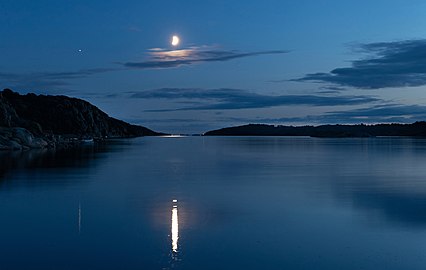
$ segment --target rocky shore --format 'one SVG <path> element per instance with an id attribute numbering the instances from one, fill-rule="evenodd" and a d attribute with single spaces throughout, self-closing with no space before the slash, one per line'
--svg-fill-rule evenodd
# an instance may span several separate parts
<path id="1" fill-rule="evenodd" d="M 82 143 L 103 140 L 110 138 L 148 136 L 155 136 L 160 134 L 142 126 L 134 125 L 125 122 L 111 117 L 90 103 L 80 99 L 63 96 L 38 95 L 32 94 L 21 95 L 8 89 L 6 89 L 0 92 L 0 150 L 22 150 L 34 148 L 42 148 L 71 147 Z"/>

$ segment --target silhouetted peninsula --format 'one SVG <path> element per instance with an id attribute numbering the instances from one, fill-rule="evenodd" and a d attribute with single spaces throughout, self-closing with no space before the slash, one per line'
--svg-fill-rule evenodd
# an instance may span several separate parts
<path id="1" fill-rule="evenodd" d="M 363 124 L 353 125 L 331 125 L 309 126 L 290 126 L 258 124 L 252 124 L 226 128 L 210 131 L 203 134 L 206 136 L 299 136 L 322 137 L 330 137 L 334 138 L 347 137 L 365 137 L 388 136 L 401 136 L 426 137 L 426 122 L 421 121 L 410 124 L 385 124 L 367 125 Z"/>
<path id="2" fill-rule="evenodd" d="M 0 150 L 53 147 L 62 146 L 68 146 L 78 144 L 84 141 L 100 140 L 113 137 L 155 136 L 160 134 L 142 126 L 132 125 L 120 120 L 110 117 L 105 113 L 90 103 L 80 99 L 63 96 L 56 96 L 31 94 L 21 95 L 8 89 L 6 89 L 0 92 Z"/>

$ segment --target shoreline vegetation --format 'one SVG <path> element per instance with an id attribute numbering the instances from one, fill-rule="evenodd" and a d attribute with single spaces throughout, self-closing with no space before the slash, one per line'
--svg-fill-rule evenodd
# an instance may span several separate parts
<path id="1" fill-rule="evenodd" d="M 98 141 L 103 141 L 112 138 L 126 138 L 144 136 L 152 136 L 165 135 L 162 133 L 158 133 L 142 126 L 134 125 L 125 122 L 111 117 L 95 106 L 86 101 L 80 99 L 63 96 L 39 95 L 30 93 L 25 95 L 21 95 L 9 89 L 0 91 L 0 150 L 23 150 L 37 148 L 67 148 Z"/>
<path id="2" fill-rule="evenodd" d="M 301 126 L 268 125 L 264 124 L 251 124 L 220 129 L 206 132 L 203 136 L 303 136 L 323 138 L 344 138 L 357 137 L 362 138 L 387 136 L 410 137 L 426 137 L 426 122 L 422 121 L 409 124 L 400 124 L 396 123 L 388 124 L 378 124 L 368 125 L 364 124 L 348 125 L 335 124 L 337 125 Z"/>

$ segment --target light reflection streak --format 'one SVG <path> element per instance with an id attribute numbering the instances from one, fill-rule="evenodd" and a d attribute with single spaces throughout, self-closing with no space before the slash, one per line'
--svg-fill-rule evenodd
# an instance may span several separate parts
<path id="1" fill-rule="evenodd" d="M 80 235 L 81 231 L 81 203 L 79 203 L 78 212 L 78 232 Z"/>
<path id="2" fill-rule="evenodd" d="M 172 236 L 172 249 L 173 253 L 177 253 L 178 251 L 178 246 L 179 232 L 178 215 L 177 200 L 173 200 L 174 206 L 173 204 L 172 213 L 172 226 L 171 230 Z"/>

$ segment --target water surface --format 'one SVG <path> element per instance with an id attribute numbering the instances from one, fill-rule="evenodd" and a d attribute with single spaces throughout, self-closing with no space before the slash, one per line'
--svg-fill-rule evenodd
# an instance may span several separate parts
<path id="1" fill-rule="evenodd" d="M 426 269 L 426 140 L 402 138 L 334 139 L 263 137 L 183 137 L 179 138 L 144 138 L 116 141 L 109 144 L 66 151 L 33 151 L 0 154 L 0 269 L 7 269 Z"/>

